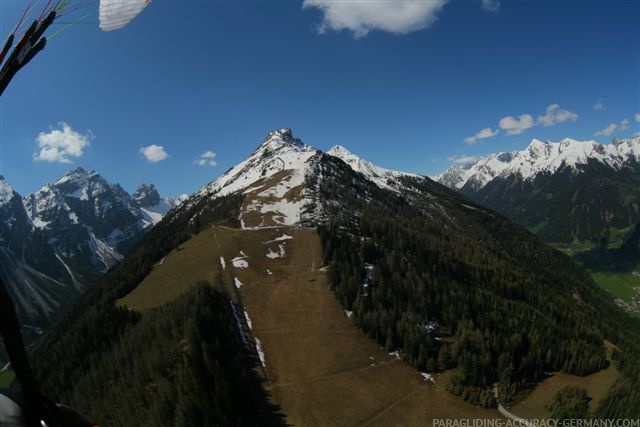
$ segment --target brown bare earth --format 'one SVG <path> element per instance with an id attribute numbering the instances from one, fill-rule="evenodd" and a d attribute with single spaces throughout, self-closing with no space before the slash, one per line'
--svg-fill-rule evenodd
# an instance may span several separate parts
<path id="1" fill-rule="evenodd" d="M 266 368 L 262 370 L 275 403 L 280 405 L 290 424 L 299 426 L 431 426 L 433 418 L 500 418 L 497 410 L 486 410 L 469 404 L 444 390 L 447 374 L 435 375 L 436 384 L 425 382 L 417 371 L 383 350 L 355 326 L 339 305 L 329 289 L 325 273 L 319 269 L 322 261 L 319 239 L 315 230 L 287 227 L 252 230 L 240 230 L 216 227 L 204 231 L 167 256 L 137 288 L 119 302 L 137 310 L 145 310 L 173 299 L 196 280 L 203 279 L 210 281 L 218 275 L 222 276 L 225 287 L 239 304 L 243 304 L 251 319 L 254 337 L 260 340 L 264 351 Z M 248 268 L 235 268 L 231 260 L 236 257 L 242 257 L 248 264 Z M 285 250 L 282 258 L 268 259 L 266 253 L 281 253 L 280 246 Z M 226 269 L 221 269 L 220 256 L 225 258 Z M 237 290 L 234 279 L 238 278 L 243 285 Z M 293 239 L 275 241 L 286 234 Z"/>

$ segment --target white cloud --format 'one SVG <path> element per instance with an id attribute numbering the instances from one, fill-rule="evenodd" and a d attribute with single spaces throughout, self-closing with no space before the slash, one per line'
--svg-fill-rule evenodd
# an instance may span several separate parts
<path id="1" fill-rule="evenodd" d="M 201 154 L 198 159 L 194 160 L 194 164 L 198 165 L 199 166 L 207 166 L 216 167 L 218 163 L 215 159 L 216 155 L 216 153 L 210 150 L 208 150 Z"/>
<path id="2" fill-rule="evenodd" d="M 461 165 L 468 164 L 474 162 L 475 162 L 481 157 L 473 156 L 462 155 L 460 156 L 453 156 L 446 158 L 450 161 L 455 165 Z"/>
<path id="3" fill-rule="evenodd" d="M 349 30 L 353 32 L 356 38 L 365 37 L 371 30 L 379 30 L 397 34 L 405 34 L 426 28 L 436 20 L 436 15 L 449 0 L 424 0 L 420 1 L 414 0 L 304 0 L 302 9 L 313 8 L 320 9 L 324 14 L 323 19 L 319 27 L 319 32 Z"/>
<path id="4" fill-rule="evenodd" d="M 160 162 L 168 158 L 169 156 L 164 147 L 157 145 L 153 144 L 146 147 L 140 148 L 139 153 L 150 163 L 155 163 Z"/>
<path id="5" fill-rule="evenodd" d="M 49 133 L 41 132 L 36 139 L 39 151 L 33 154 L 34 161 L 43 161 L 53 163 L 72 163 L 72 158 L 80 158 L 84 153 L 84 149 L 90 145 L 90 141 L 94 136 L 89 130 L 87 135 L 83 135 L 75 131 L 66 122 L 59 122 L 60 129 L 52 129 Z"/>
<path id="6" fill-rule="evenodd" d="M 498 134 L 499 130 L 494 131 L 489 127 L 481 130 L 473 136 L 465 138 L 464 141 L 469 144 L 475 144 L 478 140 L 493 137 Z"/>
<path id="7" fill-rule="evenodd" d="M 499 11 L 500 5 L 500 1 L 496 0 L 482 0 L 482 8 L 487 11 L 491 12 L 496 13 Z"/>
<path id="8" fill-rule="evenodd" d="M 546 115 L 538 117 L 538 122 L 540 123 L 545 127 L 551 126 L 565 122 L 569 120 L 574 122 L 578 119 L 578 115 L 576 113 L 563 109 L 562 110 L 558 104 L 553 104 L 548 106 L 546 110 Z"/>
<path id="9" fill-rule="evenodd" d="M 530 114 L 521 114 L 517 119 L 512 116 L 507 116 L 501 119 L 499 123 L 499 128 L 506 131 L 507 135 L 515 135 L 519 134 L 535 125 L 533 118 Z"/>
<path id="10" fill-rule="evenodd" d="M 605 106 L 602 99 L 598 99 L 598 101 L 593 105 L 593 109 L 596 110 L 604 110 L 605 108 Z"/>
<path id="11" fill-rule="evenodd" d="M 628 129 L 630 123 L 627 117 L 619 123 L 611 123 L 605 128 L 595 133 L 595 136 L 606 136 L 606 137 L 610 136 L 615 132 L 622 132 Z M 636 119 L 638 119 L 638 115 L 636 115 Z"/>
<path id="12" fill-rule="evenodd" d="M 635 120 L 638 122 L 640 122 L 640 113 L 636 113 L 635 116 Z"/>
<path id="13" fill-rule="evenodd" d="M 595 136 L 609 136 L 613 134 L 616 130 L 618 128 L 618 124 L 614 123 L 611 123 L 605 128 L 595 133 Z"/>
<path id="14" fill-rule="evenodd" d="M 618 131 L 622 132 L 623 131 L 627 130 L 629 126 L 629 121 L 626 117 L 625 119 L 621 121 L 618 127 Z"/>

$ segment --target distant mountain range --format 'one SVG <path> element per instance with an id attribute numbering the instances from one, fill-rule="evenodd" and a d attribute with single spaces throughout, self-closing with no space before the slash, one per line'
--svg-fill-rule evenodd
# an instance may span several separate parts
<path id="1" fill-rule="evenodd" d="M 153 185 L 142 184 L 132 196 L 117 184 L 111 184 L 95 171 L 88 172 L 80 167 L 69 172 L 54 183 L 48 183 L 38 191 L 23 197 L 14 190 L 4 178 L 0 178 L 0 273 L 16 304 L 22 322 L 41 325 L 50 316 L 69 306 L 83 293 L 93 285 L 98 276 L 121 260 L 123 256 L 153 224 L 157 223 L 168 211 L 179 203 L 180 199 L 162 199 Z"/>
<path id="2" fill-rule="evenodd" d="M 503 214 L 534 232 L 548 242 L 579 247 L 617 245 L 624 241 L 640 220 L 640 136 L 628 139 L 615 140 L 610 144 L 600 144 L 594 141 L 579 141 L 567 138 L 559 142 L 542 141 L 534 139 L 526 150 L 492 154 L 460 166 L 454 166 L 434 178 L 438 182 L 457 190 L 479 203 Z"/>

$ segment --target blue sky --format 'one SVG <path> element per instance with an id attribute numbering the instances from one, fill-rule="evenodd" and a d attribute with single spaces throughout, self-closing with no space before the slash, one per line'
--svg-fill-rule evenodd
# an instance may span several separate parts
<path id="1" fill-rule="evenodd" d="M 1 173 L 23 195 L 77 166 L 95 170 L 132 192 L 140 182 L 153 182 L 165 196 L 193 192 L 244 158 L 271 130 L 289 126 L 303 141 L 325 150 L 337 143 L 384 167 L 431 175 L 444 170 L 454 158 L 525 148 L 532 138 L 557 140 L 568 137 L 608 142 L 614 137 L 630 136 L 640 131 L 640 2 L 634 1 L 415 1 L 341 2 L 319 0 L 260 1 L 153 1 L 130 25 L 119 31 L 104 33 L 98 29 L 97 2 L 83 9 L 94 14 L 50 41 L 45 50 L 18 74 L 0 100 Z M 0 0 L 0 32 L 8 35 L 28 2 Z M 141 151 L 142 147 L 157 162 L 148 162 Z"/>

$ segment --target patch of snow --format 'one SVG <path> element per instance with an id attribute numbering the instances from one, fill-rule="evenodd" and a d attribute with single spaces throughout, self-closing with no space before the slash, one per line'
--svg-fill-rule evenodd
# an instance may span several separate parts
<path id="1" fill-rule="evenodd" d="M 103 241 L 99 239 L 92 233 L 90 233 L 90 238 L 87 243 L 93 254 L 92 256 L 94 260 L 104 265 L 103 271 L 107 270 L 122 260 L 123 256 L 112 247 Z"/>
<path id="2" fill-rule="evenodd" d="M 150 210 L 149 208 L 140 208 L 140 209 L 144 216 L 146 221 L 154 225 L 161 221 L 164 215 L 164 214 Z"/>
<path id="3" fill-rule="evenodd" d="M 397 188 L 393 185 L 396 180 L 401 177 L 405 177 L 422 178 L 422 176 L 416 174 L 391 170 L 380 167 L 352 153 L 342 146 L 336 145 L 329 150 L 327 154 L 339 158 L 349 165 L 353 170 L 362 174 L 368 179 L 373 182 L 379 187 L 397 191 Z"/>
<path id="4" fill-rule="evenodd" d="M 77 198 L 83 201 L 89 201 L 88 188 L 86 185 L 77 189 L 71 193 L 66 194 L 67 197 Z"/>
<path id="5" fill-rule="evenodd" d="M 273 275 L 273 274 L 270 269 L 266 269 L 266 274 L 269 275 Z"/>
<path id="6" fill-rule="evenodd" d="M 344 310 L 345 313 L 348 319 L 349 318 L 352 316 L 353 312 L 354 311 Z"/>
<path id="7" fill-rule="evenodd" d="M 232 260 L 232 263 L 235 268 L 248 268 L 249 266 L 248 262 L 242 257 L 237 257 Z"/>
<path id="8" fill-rule="evenodd" d="M 48 226 L 50 222 L 44 221 L 42 220 L 38 217 L 34 217 L 32 220 L 33 226 L 39 229 L 44 229 Z"/>
<path id="9" fill-rule="evenodd" d="M 266 244 L 276 242 L 289 240 L 294 238 L 293 237 L 286 234 L 283 234 L 283 235 L 276 238 L 272 240 L 264 242 Z"/>
<path id="10" fill-rule="evenodd" d="M 224 270 L 226 269 L 226 265 L 225 260 L 221 255 L 220 258 L 220 263 L 222 267 L 223 271 Z"/>
<path id="11" fill-rule="evenodd" d="M 55 253 L 56 258 L 60 261 L 67 271 L 71 279 L 74 286 L 79 292 L 83 292 L 86 290 L 82 284 L 78 281 L 70 268 L 59 255 L 59 254 Z"/>
<path id="12" fill-rule="evenodd" d="M 280 251 L 276 252 L 275 252 L 270 249 L 269 248 L 269 252 L 266 255 L 267 258 L 272 259 L 283 258 L 286 254 L 283 244 L 279 244 L 281 245 L 278 245 Z"/>
<path id="13" fill-rule="evenodd" d="M 252 322 L 247 311 L 245 310 L 244 309 L 244 313 L 246 320 L 247 324 L 250 330 L 252 330 L 253 329 Z"/>
<path id="14" fill-rule="evenodd" d="M 236 277 L 234 277 L 234 283 L 236 288 L 238 289 L 244 284 Z"/>
<path id="15" fill-rule="evenodd" d="M 266 368 L 265 357 L 265 355 L 262 349 L 261 342 L 256 336 L 255 341 L 256 351 L 257 351 L 260 361 L 263 367 Z"/>
<path id="16" fill-rule="evenodd" d="M 423 377 L 424 381 L 429 381 L 435 384 L 435 378 L 430 374 L 425 372 L 421 372 L 421 376 Z"/>
<path id="17" fill-rule="evenodd" d="M 425 325 L 424 327 L 427 332 L 427 333 L 431 333 L 435 332 L 439 325 L 437 321 L 431 321 L 426 324 Z"/>

